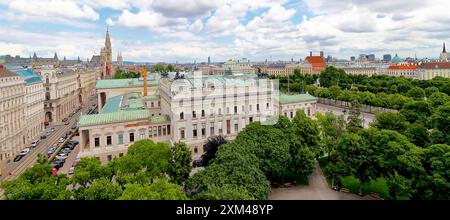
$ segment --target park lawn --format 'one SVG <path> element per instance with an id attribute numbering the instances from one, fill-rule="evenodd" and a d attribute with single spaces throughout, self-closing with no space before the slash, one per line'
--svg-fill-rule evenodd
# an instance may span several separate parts
<path id="1" fill-rule="evenodd" d="M 372 193 L 377 193 L 381 197 L 385 199 L 389 199 L 390 198 L 389 193 L 389 189 L 384 178 L 378 178 L 380 179 L 373 180 L 368 183 L 367 182 L 364 186 L 364 193 L 365 195 L 374 192 Z M 352 176 L 346 176 L 341 179 L 342 187 L 345 188 L 349 189 L 351 193 L 358 194 L 359 194 L 359 181 L 356 177 Z M 326 157 L 321 157 L 323 158 L 319 158 L 319 164 L 324 174 L 329 185 L 331 185 L 331 178 L 325 171 L 328 165 L 328 158 Z"/>
<path id="2" fill-rule="evenodd" d="M 389 199 L 390 198 L 389 193 L 389 189 L 384 178 L 379 178 L 375 180 L 372 180 L 364 185 L 364 194 L 376 193 L 381 197 L 385 199 Z M 359 192 L 359 181 L 356 177 L 352 176 L 346 176 L 341 179 L 343 189 L 344 188 L 345 188 L 349 189 L 351 193 L 358 194 Z"/>

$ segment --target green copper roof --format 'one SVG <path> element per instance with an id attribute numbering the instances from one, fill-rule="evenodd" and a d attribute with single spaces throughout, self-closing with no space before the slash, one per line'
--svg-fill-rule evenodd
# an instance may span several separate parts
<path id="1" fill-rule="evenodd" d="M 144 95 L 143 100 L 159 100 L 159 96 L 155 95 L 147 95 L 149 96 L 145 96 Z"/>
<path id="2" fill-rule="evenodd" d="M 122 96 L 114 96 L 116 97 L 109 98 L 106 103 L 105 105 L 100 112 L 101 114 L 106 113 L 118 112 L 120 108 L 120 104 L 122 99 Z"/>
<path id="3" fill-rule="evenodd" d="M 283 94 L 283 93 L 279 95 L 279 100 L 281 104 L 293 103 L 307 101 L 316 100 L 317 98 L 313 96 L 308 93 L 304 94 Z"/>
<path id="4" fill-rule="evenodd" d="M 134 110 L 130 111 L 121 111 L 109 113 L 90 115 L 82 115 L 79 119 L 78 126 L 81 127 L 96 125 L 100 125 L 116 123 L 122 122 L 133 121 L 137 120 L 148 119 L 150 115 L 149 114 L 148 110 Z"/>
<path id="5" fill-rule="evenodd" d="M 143 87 L 143 80 L 138 79 L 134 78 L 135 79 L 118 79 L 102 80 L 98 80 L 96 84 L 96 88 L 99 89 L 118 88 L 137 87 Z M 159 82 L 158 81 L 149 79 L 148 81 L 148 85 L 155 85 Z"/>
<path id="6" fill-rule="evenodd" d="M 122 100 L 121 110 L 127 110 L 125 111 L 134 110 L 144 109 L 145 107 L 144 101 L 143 101 L 141 93 L 135 92 L 133 93 L 129 93 L 123 96 L 123 102 Z"/>
<path id="7" fill-rule="evenodd" d="M 168 122 L 170 120 L 168 116 L 166 115 L 155 115 L 157 116 L 152 116 L 150 119 L 151 122 L 154 123 L 159 123 Z"/>

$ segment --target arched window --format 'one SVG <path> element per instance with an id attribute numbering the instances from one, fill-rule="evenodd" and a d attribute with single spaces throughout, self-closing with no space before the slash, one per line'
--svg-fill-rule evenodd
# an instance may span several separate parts
<path id="1" fill-rule="evenodd" d="M 184 118 L 184 113 L 182 111 L 180 114 L 180 120 L 183 120 Z"/>

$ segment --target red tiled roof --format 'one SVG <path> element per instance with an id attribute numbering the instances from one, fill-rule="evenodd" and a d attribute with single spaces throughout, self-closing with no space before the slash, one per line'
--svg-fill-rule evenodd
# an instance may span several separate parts
<path id="1" fill-rule="evenodd" d="M 417 66 L 413 65 L 396 65 L 392 66 L 389 66 L 389 69 L 413 69 L 411 70 L 417 69 Z"/>
<path id="2" fill-rule="evenodd" d="M 17 76 L 14 73 L 8 70 L 2 65 L 0 65 L 0 78 L 6 77 L 10 77 Z"/>
<path id="3" fill-rule="evenodd" d="M 319 56 L 307 56 L 305 59 L 306 61 L 312 65 L 312 67 L 326 67 L 325 61 L 323 57 Z"/>
<path id="4" fill-rule="evenodd" d="M 426 63 L 422 63 L 421 68 L 428 69 L 450 69 L 450 62 L 430 62 Z"/>

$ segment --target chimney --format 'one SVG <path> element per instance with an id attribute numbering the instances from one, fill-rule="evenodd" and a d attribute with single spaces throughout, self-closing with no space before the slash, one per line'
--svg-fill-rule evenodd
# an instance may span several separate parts
<path id="1" fill-rule="evenodd" d="M 324 52 L 322 51 L 320 51 L 320 57 L 324 58 L 322 57 L 324 57 Z"/>
<path id="2" fill-rule="evenodd" d="M 312 51 L 310 51 L 310 58 L 312 55 Z"/>

